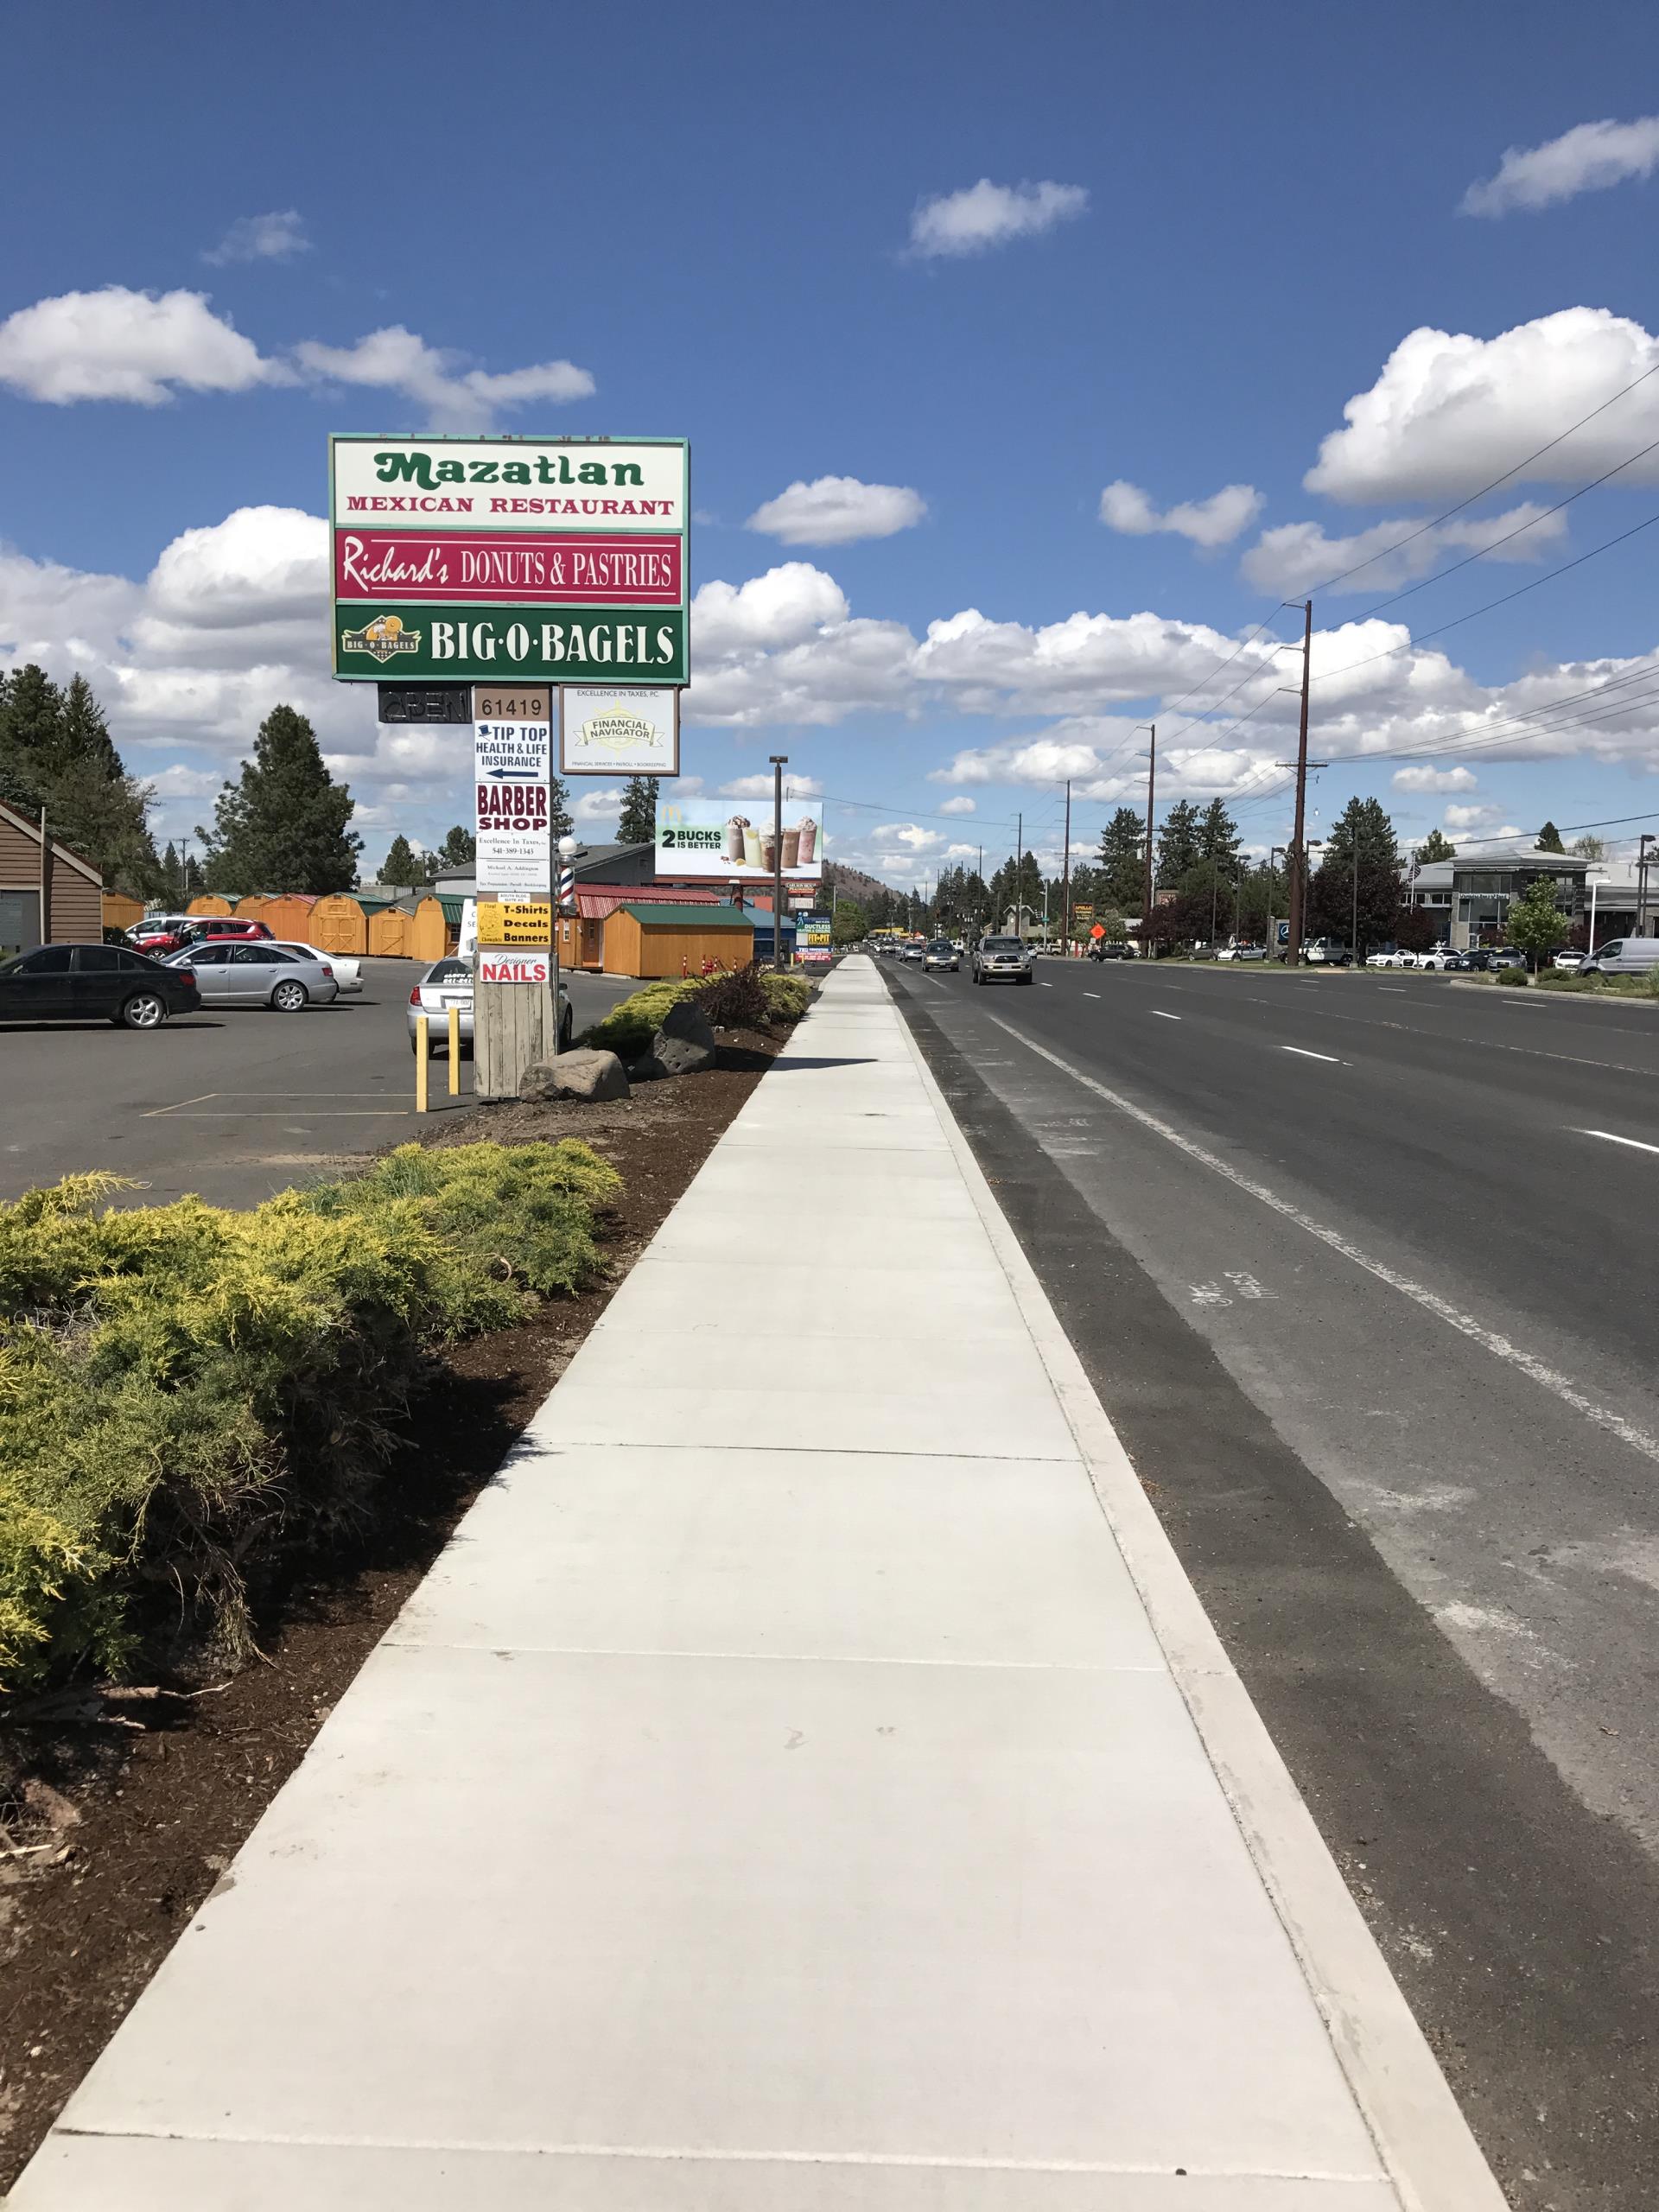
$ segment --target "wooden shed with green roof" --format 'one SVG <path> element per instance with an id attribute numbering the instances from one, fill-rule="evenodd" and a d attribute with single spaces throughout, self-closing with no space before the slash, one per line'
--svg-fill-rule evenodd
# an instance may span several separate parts
<path id="1" fill-rule="evenodd" d="M 753 957 L 753 926 L 748 913 L 734 907 L 639 901 L 619 906 L 603 923 L 603 972 L 642 979 L 676 978 L 745 967 Z"/>

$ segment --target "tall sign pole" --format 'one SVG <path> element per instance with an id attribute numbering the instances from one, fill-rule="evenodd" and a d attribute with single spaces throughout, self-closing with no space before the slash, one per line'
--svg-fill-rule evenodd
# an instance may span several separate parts
<path id="1" fill-rule="evenodd" d="M 1306 870 L 1305 826 L 1310 694 L 1312 601 L 1304 602 L 1305 626 L 1295 794 L 1287 964 L 1293 969 L 1299 965 L 1304 926 Z"/>
<path id="2" fill-rule="evenodd" d="M 780 971 L 785 965 L 783 957 L 784 855 L 782 767 L 787 764 L 787 756 L 769 756 L 774 771 L 773 877 L 773 968 Z"/>
<path id="3" fill-rule="evenodd" d="M 1071 933 L 1070 874 L 1071 811 L 1071 779 L 1065 782 L 1065 806 L 1063 859 L 1061 931 L 1063 957 L 1069 957 Z"/>

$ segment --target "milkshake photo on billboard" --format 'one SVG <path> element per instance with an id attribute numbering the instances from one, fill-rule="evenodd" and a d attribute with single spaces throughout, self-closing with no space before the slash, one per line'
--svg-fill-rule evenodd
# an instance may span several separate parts
<path id="1" fill-rule="evenodd" d="M 773 880 L 779 864 L 779 849 L 772 812 L 758 802 L 750 802 L 757 813 L 718 799 L 688 798 L 658 802 L 656 871 L 660 877 L 698 877 L 758 881 Z M 823 874 L 822 803 L 793 799 L 785 804 L 781 847 L 781 870 L 787 882 L 817 882 Z"/>

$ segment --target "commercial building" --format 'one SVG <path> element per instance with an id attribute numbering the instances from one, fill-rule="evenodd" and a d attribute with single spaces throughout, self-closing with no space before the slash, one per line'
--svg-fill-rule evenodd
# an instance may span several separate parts
<path id="1" fill-rule="evenodd" d="M 1457 950 L 1503 943 L 1510 906 L 1541 876 L 1554 880 L 1562 914 L 1572 920 L 1587 912 L 1586 873 L 1603 865 L 1573 855 L 1540 852 L 1530 839 L 1508 845 L 1484 844 L 1448 861 L 1421 865 L 1407 885 L 1410 903 L 1441 921 L 1441 933 Z"/>

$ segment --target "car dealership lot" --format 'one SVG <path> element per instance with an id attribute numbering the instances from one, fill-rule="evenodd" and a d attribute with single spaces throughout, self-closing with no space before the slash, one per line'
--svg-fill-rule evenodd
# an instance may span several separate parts
<path id="1" fill-rule="evenodd" d="M 363 991 L 290 1017 L 245 1007 L 175 1018 L 155 1032 L 134 1034 L 104 1023 L 0 1029 L 0 1200 L 67 1175 L 98 1168 L 135 1179 L 132 1203 L 164 1202 L 192 1190 L 217 1204 L 250 1205 L 290 1184 L 325 1173 L 339 1160 L 402 1141 L 415 1130 L 413 1070 L 404 1022 L 408 995 L 425 965 L 411 961 L 365 959 Z M 578 975 L 568 979 L 578 1028 L 595 1020 L 636 986 L 626 979 Z M 433 1061 L 434 1113 L 471 1109 L 472 1062 L 462 1060 L 461 1100 L 449 1099 L 444 1061 Z"/>

